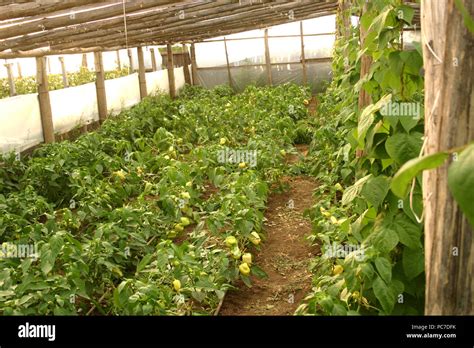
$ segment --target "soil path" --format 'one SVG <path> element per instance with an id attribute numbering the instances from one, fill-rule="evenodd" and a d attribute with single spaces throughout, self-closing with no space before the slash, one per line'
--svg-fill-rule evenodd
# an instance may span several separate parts
<path id="1" fill-rule="evenodd" d="M 267 273 L 268 278 L 262 279 L 251 277 L 253 287 L 248 288 L 241 282 L 236 283 L 238 290 L 229 290 L 218 315 L 292 315 L 310 289 L 312 275 L 308 270 L 309 262 L 319 251 L 319 247 L 312 247 L 305 237 L 311 235 L 311 224 L 309 219 L 303 217 L 303 211 L 313 204 L 312 191 L 317 185 L 313 178 L 300 176 L 284 178 L 290 188 L 286 192 L 270 194 L 265 215 L 267 220 L 264 226 L 266 233 L 266 238 L 262 244 L 261 251 L 253 252 L 256 264 Z M 307 149 L 299 145 L 298 150 L 304 154 Z"/>

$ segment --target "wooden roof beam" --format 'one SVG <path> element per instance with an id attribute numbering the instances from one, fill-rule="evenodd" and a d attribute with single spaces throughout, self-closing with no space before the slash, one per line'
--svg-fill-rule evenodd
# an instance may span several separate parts
<path id="1" fill-rule="evenodd" d="M 114 18 L 85 24 L 75 25 L 43 32 L 26 35 L 19 37 L 4 40 L 0 40 L 0 50 L 20 48 L 24 50 L 28 50 L 40 47 L 44 47 L 48 42 L 59 43 L 57 40 L 67 38 L 73 40 L 84 38 L 84 34 L 89 34 L 94 35 L 95 31 L 101 30 L 107 28 L 118 28 L 123 29 L 124 23 L 123 16 Z M 174 13 L 182 10 L 195 9 L 211 9 L 216 7 L 215 2 L 211 0 L 204 0 L 202 5 L 185 6 L 181 5 L 174 6 L 168 10 L 162 8 L 154 9 L 141 14 L 127 15 L 127 29 L 134 30 L 137 26 L 144 27 L 149 25 L 145 22 L 169 18 L 171 16 L 178 21 L 183 21 Z M 191 10 L 186 16 L 188 17 L 195 11 Z"/>
<path id="2" fill-rule="evenodd" d="M 326 9 L 322 12 L 315 12 L 312 7 L 294 11 L 294 20 L 291 20 L 285 13 L 276 18 L 274 14 L 261 15 L 257 17 L 244 21 L 240 18 L 230 22 L 218 26 L 214 25 L 210 26 L 195 26 L 186 31 L 182 29 L 178 35 L 174 33 L 157 35 L 155 32 L 144 33 L 130 38 L 129 45 L 144 44 L 163 44 L 167 42 L 174 42 L 189 41 L 198 39 L 214 37 L 255 29 L 264 28 L 270 26 L 282 24 L 309 18 L 314 18 L 335 13 L 336 7 L 330 9 Z M 114 39 L 110 38 L 106 41 L 102 41 L 102 45 L 108 46 L 112 46 L 123 44 L 123 38 Z M 52 46 L 52 49 L 68 49 L 74 47 L 73 43 L 65 45 Z M 90 40 L 88 43 L 84 43 L 82 47 L 95 46 L 99 43 Z"/>
<path id="3" fill-rule="evenodd" d="M 57 17 L 45 17 L 45 18 L 29 22 L 4 26 L 0 27 L 0 39 L 4 39 L 31 33 L 43 31 L 74 24 L 85 23 L 121 15 L 123 14 L 123 5 L 121 1 L 101 8 L 90 8 L 86 11 L 76 13 L 72 16 L 67 14 Z M 141 1 L 126 2 L 125 7 L 126 13 L 130 13 L 154 7 L 176 4 L 176 1 L 168 0 L 139 0 Z"/>
<path id="4" fill-rule="evenodd" d="M 280 11 L 276 13 L 287 22 L 289 18 L 287 13 L 291 10 L 294 11 L 295 17 L 297 12 L 301 9 L 307 8 L 311 11 L 330 9 L 335 9 L 338 3 L 327 4 L 322 9 L 321 3 L 310 5 L 303 5 L 299 2 L 292 2 L 268 8 L 258 9 L 251 9 L 246 12 L 240 12 L 234 16 L 231 21 L 228 17 L 223 18 L 217 17 L 211 20 L 207 20 L 205 25 L 200 21 L 185 25 L 179 23 L 166 26 L 151 27 L 145 30 L 128 33 L 129 42 L 140 38 L 153 36 L 157 38 L 167 37 L 166 38 L 176 36 L 177 30 L 182 36 L 187 30 L 204 28 L 204 30 L 214 29 L 234 23 L 242 25 L 247 22 L 255 22 L 254 18 L 261 22 L 265 18 L 272 19 L 275 15 L 275 11 Z M 84 47 L 100 45 L 101 41 L 105 41 L 120 40 L 125 41 L 123 33 L 112 34 L 108 33 L 103 36 L 96 36 L 81 41 L 74 41 L 66 44 L 50 45 L 54 49 L 60 49 L 78 47 Z"/>
<path id="5" fill-rule="evenodd" d="M 0 6 L 0 21 L 25 17 L 49 14 L 58 11 L 76 8 L 84 5 L 95 4 L 99 4 L 105 2 L 110 2 L 110 0 L 103 1 L 87 0 L 71 0 L 67 1 L 61 0 L 38 0 L 36 1 L 30 1 L 23 3 L 19 3 L 16 1 L 12 4 Z M 4 23 L 0 23 L 1 26 Z"/>

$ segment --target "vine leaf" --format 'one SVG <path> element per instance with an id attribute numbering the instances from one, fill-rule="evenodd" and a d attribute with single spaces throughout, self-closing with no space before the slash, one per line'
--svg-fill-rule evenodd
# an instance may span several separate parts
<path id="1" fill-rule="evenodd" d="M 474 144 L 470 144 L 459 156 L 458 159 L 451 164 L 448 170 L 448 186 L 454 198 L 463 212 L 466 216 L 470 224 L 474 227 L 474 205 L 471 200 L 474 196 Z"/>
<path id="2" fill-rule="evenodd" d="M 360 179 L 353 185 L 347 188 L 344 192 L 341 201 L 342 205 L 345 205 L 349 203 L 357 197 L 362 189 L 363 185 L 367 182 L 372 175 L 373 174 L 370 174 Z"/>
<path id="3" fill-rule="evenodd" d="M 430 155 L 412 159 L 405 163 L 398 171 L 393 178 L 391 182 L 391 189 L 394 194 L 401 198 L 405 197 L 407 193 L 409 185 L 411 182 L 421 171 L 435 168 L 443 164 L 449 155 L 447 152 L 438 152 Z"/>
<path id="4" fill-rule="evenodd" d="M 396 215 L 392 222 L 392 226 L 397 232 L 401 243 L 409 248 L 417 250 L 422 248 L 421 239 L 422 230 L 420 226 L 412 222 L 406 214 L 401 213 L 401 214 Z"/>
<path id="5" fill-rule="evenodd" d="M 381 278 L 377 276 L 373 283 L 373 290 L 376 297 L 380 303 L 383 309 L 387 313 L 391 313 L 395 304 L 396 299 L 394 294 L 391 288 L 389 288 Z"/>
<path id="6" fill-rule="evenodd" d="M 387 194 L 389 190 L 390 186 L 390 182 L 388 178 L 384 176 L 380 176 L 376 177 L 371 177 L 363 187 L 361 191 L 361 195 L 377 209 L 383 201 Z"/>
<path id="7" fill-rule="evenodd" d="M 402 263 L 405 274 L 410 280 L 414 278 L 423 272 L 424 268 L 424 256 L 423 249 L 418 249 L 404 248 L 402 258 Z"/>
<path id="8" fill-rule="evenodd" d="M 388 94 L 383 97 L 375 104 L 371 104 L 364 109 L 361 114 L 357 130 L 359 144 L 363 146 L 365 137 L 368 130 L 373 123 L 375 119 L 374 114 L 382 108 L 386 104 L 391 101 L 392 95 Z"/>
<path id="9" fill-rule="evenodd" d="M 386 150 L 392 159 L 399 164 L 402 164 L 409 161 L 411 158 L 417 157 L 422 145 L 422 134 L 420 133 L 414 132 L 410 134 L 401 133 L 397 133 L 388 138 L 385 144 Z"/>
<path id="10" fill-rule="evenodd" d="M 392 274 L 392 266 L 390 262 L 387 258 L 383 257 L 378 257 L 375 261 L 375 265 L 378 272 L 380 276 L 387 284 L 391 282 Z"/>

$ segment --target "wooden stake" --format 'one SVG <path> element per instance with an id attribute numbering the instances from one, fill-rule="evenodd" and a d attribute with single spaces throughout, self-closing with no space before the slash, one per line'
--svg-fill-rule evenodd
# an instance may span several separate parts
<path id="1" fill-rule="evenodd" d="M 191 44 L 190 50 L 191 52 L 191 64 L 192 84 L 194 85 L 198 85 L 198 78 L 197 67 L 196 58 L 195 45 L 193 41 Z"/>
<path id="2" fill-rule="evenodd" d="M 361 58 L 361 65 L 360 76 L 361 80 L 367 73 L 368 75 L 372 62 L 372 57 L 364 53 Z M 369 94 L 363 87 L 359 93 L 359 97 L 358 104 L 359 110 L 363 110 L 367 105 L 371 104 L 371 98 Z M 360 46 L 363 47 L 367 34 L 366 30 L 360 25 Z M 367 11 L 367 3 L 364 3 L 363 7 L 362 14 Z"/>
<path id="3" fill-rule="evenodd" d="M 267 80 L 269 85 L 273 85 L 271 68 L 270 53 L 269 49 L 268 36 L 268 29 L 265 29 L 264 35 L 265 49 L 265 57 L 267 76 Z"/>
<path id="4" fill-rule="evenodd" d="M 45 57 L 36 57 L 37 72 L 37 76 L 36 78 L 38 86 L 38 97 L 40 109 L 41 118 L 43 134 L 44 139 L 45 143 L 53 143 L 55 140 L 54 128 L 53 124 L 51 107 L 48 86 L 48 77 L 46 69 L 46 61 Z"/>
<path id="5" fill-rule="evenodd" d="M 138 72 L 139 84 L 140 94 L 140 98 L 143 100 L 147 95 L 146 77 L 145 72 L 145 65 L 144 61 L 143 48 L 141 47 L 137 47 L 138 63 L 139 67 Z"/>
<path id="6" fill-rule="evenodd" d="M 227 68 L 228 77 L 229 85 L 232 89 L 234 89 L 232 80 L 231 71 L 230 67 L 228 54 L 227 43 L 225 36 L 224 38 L 224 44 L 226 60 Z"/>
<path id="7" fill-rule="evenodd" d="M 156 56 L 155 52 L 156 52 L 154 48 L 150 48 L 151 59 L 152 65 L 152 69 L 153 71 L 157 71 L 157 67 Z"/>
<path id="8" fill-rule="evenodd" d="M 67 74 L 66 67 L 65 69 L 64 57 L 58 57 L 59 60 L 61 65 L 62 76 L 63 84 L 64 88 L 70 87 L 69 86 Z"/>
<path id="9" fill-rule="evenodd" d="M 169 87 L 169 91 L 171 98 L 175 98 L 176 94 L 175 87 L 174 68 L 173 61 L 173 55 L 172 48 L 171 44 L 167 44 L 167 65 L 168 75 Z"/>
<path id="10" fill-rule="evenodd" d="M 133 59 L 132 50 L 130 49 L 128 49 L 127 52 L 129 60 L 129 71 L 131 74 L 134 70 L 133 63 Z"/>
<path id="11" fill-rule="evenodd" d="M 425 84 L 424 94 L 425 102 L 424 128 L 425 142 L 424 152 L 425 156 L 466 145 L 474 141 L 474 96 L 472 88 L 474 81 L 474 36 L 469 32 L 462 15 L 453 1 L 445 0 L 434 1 L 422 0 L 423 55 Z M 425 297 L 425 315 L 474 315 L 474 309 L 474 233 L 473 228 L 455 200 L 448 186 L 448 173 L 461 153 L 453 153 L 445 163 L 435 169 L 423 171 L 424 244 L 424 268 L 426 276 Z M 470 17 L 474 17 L 474 3 L 470 0 L 460 0 L 458 4 L 465 8 Z M 468 178 L 473 172 L 468 170 L 466 161 L 464 184 L 468 190 Z"/>
<path id="12" fill-rule="evenodd" d="M 9 95 L 11 96 L 15 96 L 16 94 L 15 80 L 13 75 L 12 68 L 12 63 L 8 63 L 3 65 L 7 68 L 7 71 L 9 87 Z"/>
<path id="13" fill-rule="evenodd" d="M 19 61 L 17 61 L 17 68 L 18 74 L 18 78 L 22 79 L 23 78 L 22 76 L 22 72 L 21 65 Z"/>
<path id="14" fill-rule="evenodd" d="M 307 85 L 308 84 L 307 77 L 307 71 L 305 55 L 304 40 L 303 26 L 303 22 L 301 20 L 300 23 L 300 29 L 301 49 L 301 59 L 303 71 L 303 85 Z"/>
<path id="15" fill-rule="evenodd" d="M 351 0 L 339 0 L 336 17 L 337 28 L 336 33 L 337 37 L 343 37 L 347 40 L 351 39 L 350 38 L 351 32 L 351 21 L 350 16 Z M 344 59 L 348 58 L 348 50 L 349 49 L 345 48 L 343 53 Z M 345 65 L 345 69 L 349 68 Z"/>
<path id="16" fill-rule="evenodd" d="M 185 80 L 186 85 L 187 84 L 191 84 L 191 78 L 189 70 L 189 55 L 187 51 L 187 47 L 186 44 L 182 44 L 182 48 L 183 64 L 183 68 Z"/>
<path id="17" fill-rule="evenodd" d="M 118 49 L 116 52 L 116 61 L 118 69 L 119 70 L 123 69 L 122 68 L 121 63 L 120 52 Z"/>
<path id="18" fill-rule="evenodd" d="M 87 70 L 88 68 L 87 54 L 85 54 L 85 52 L 82 56 L 82 67 L 86 68 Z"/>
<path id="19" fill-rule="evenodd" d="M 99 122 L 102 124 L 106 120 L 107 116 L 107 103 L 105 85 L 105 72 L 103 67 L 102 52 L 94 52 L 94 58 L 96 78 L 96 91 L 98 108 L 99 118 Z"/>

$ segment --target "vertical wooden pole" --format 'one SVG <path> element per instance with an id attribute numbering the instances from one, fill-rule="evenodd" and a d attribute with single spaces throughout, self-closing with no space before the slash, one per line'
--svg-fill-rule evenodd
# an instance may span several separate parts
<path id="1" fill-rule="evenodd" d="M 141 47 L 137 47 L 138 65 L 139 65 L 138 70 L 139 86 L 140 94 L 140 98 L 143 99 L 147 96 L 147 89 L 146 82 L 145 67 L 143 51 L 143 47 L 139 46 Z"/>
<path id="2" fill-rule="evenodd" d="M 7 72 L 9 87 L 9 94 L 10 96 L 14 96 L 16 95 L 16 91 L 15 82 L 12 70 L 12 63 L 8 63 L 3 65 L 7 68 Z"/>
<path id="3" fill-rule="evenodd" d="M 226 60 L 227 70 L 229 85 L 232 89 L 234 89 L 232 79 L 230 66 L 228 54 L 227 41 L 225 37 L 224 38 L 224 44 Z"/>
<path id="4" fill-rule="evenodd" d="M 86 68 L 87 70 L 88 68 L 87 54 L 85 54 L 85 52 L 82 56 L 82 67 Z"/>
<path id="5" fill-rule="evenodd" d="M 268 29 L 265 29 L 264 35 L 265 49 L 265 57 L 267 76 L 267 80 L 269 85 L 273 85 L 271 68 L 271 64 L 269 47 L 268 38 Z"/>
<path id="6" fill-rule="evenodd" d="M 183 64 L 183 68 L 185 80 L 186 85 L 187 84 L 191 84 L 191 78 L 189 70 L 189 57 L 186 44 L 182 44 L 182 48 Z"/>
<path id="7" fill-rule="evenodd" d="M 168 75 L 169 87 L 169 91 L 171 98 L 175 98 L 176 94 L 175 85 L 174 68 L 173 61 L 173 55 L 172 48 L 171 44 L 167 44 L 167 67 Z"/>
<path id="8" fill-rule="evenodd" d="M 67 73 L 65 66 L 64 57 L 58 57 L 59 60 L 61 65 L 62 76 L 63 84 L 64 88 L 70 87 L 69 86 L 68 80 Z"/>
<path id="9" fill-rule="evenodd" d="M 157 64 L 155 50 L 154 48 L 150 48 L 151 59 L 152 65 L 152 69 L 153 71 L 157 71 Z"/>
<path id="10" fill-rule="evenodd" d="M 428 155 L 465 145 L 474 140 L 474 93 L 472 87 L 474 83 L 474 36 L 468 29 L 454 1 L 446 0 L 422 0 L 421 5 L 422 18 L 423 57 L 425 72 L 425 147 L 424 154 Z M 458 158 L 453 156 L 443 165 L 435 169 L 423 172 L 425 259 L 426 286 L 425 291 L 425 315 L 474 315 L 474 231 L 448 188 L 448 166 Z M 468 16 L 474 17 L 474 2 L 470 0 L 462 0 L 458 2 L 466 9 Z"/>
<path id="11" fill-rule="evenodd" d="M 303 71 L 303 85 L 307 85 L 308 81 L 307 80 L 307 71 L 305 55 L 304 41 L 303 24 L 303 23 L 304 22 L 300 21 L 300 28 L 301 48 L 301 59 Z"/>
<path id="12" fill-rule="evenodd" d="M 361 80 L 365 75 L 369 73 L 370 67 L 372 63 L 372 57 L 364 53 L 361 58 L 361 63 L 360 76 Z M 367 105 L 371 104 L 371 98 L 369 94 L 364 88 L 360 89 L 358 103 L 359 110 L 364 109 Z M 360 24 L 360 46 L 363 47 L 367 34 L 367 30 Z M 368 10 L 368 5 L 366 1 L 363 6 L 362 14 Z"/>
<path id="13" fill-rule="evenodd" d="M 47 66 L 47 70 L 48 74 L 51 74 L 52 73 L 51 66 L 51 61 L 50 57 L 47 56 L 46 58 Z"/>
<path id="14" fill-rule="evenodd" d="M 107 103 L 105 85 L 105 72 L 103 67 L 102 52 L 94 52 L 94 58 L 96 78 L 96 91 L 98 108 L 99 118 L 99 122 L 102 124 L 106 120 L 107 116 Z"/>
<path id="15" fill-rule="evenodd" d="M 351 20 L 350 16 L 351 0 L 339 0 L 338 8 L 337 13 L 338 26 L 336 31 L 338 36 L 344 37 L 346 39 L 350 37 Z"/>
<path id="16" fill-rule="evenodd" d="M 43 134 L 44 139 L 45 143 L 51 143 L 55 141 L 55 137 L 50 100 L 48 86 L 48 78 L 46 68 L 46 61 L 45 57 L 36 57 L 37 75 L 36 77 L 38 90 L 38 97 L 40 109 L 41 118 Z"/>
<path id="17" fill-rule="evenodd" d="M 192 84 L 194 85 L 198 85 L 198 77 L 197 68 L 196 57 L 195 46 L 194 42 L 192 42 L 190 47 L 191 55 L 191 64 Z"/>
<path id="18" fill-rule="evenodd" d="M 17 61 L 17 68 L 18 74 L 18 78 L 22 79 L 22 72 L 21 65 L 19 61 Z"/>
<path id="19" fill-rule="evenodd" d="M 119 70 L 123 69 L 122 68 L 121 63 L 120 52 L 118 49 L 116 52 L 116 61 L 118 69 Z"/>
<path id="20" fill-rule="evenodd" d="M 129 67 L 130 65 L 129 71 L 130 73 L 134 71 L 133 63 L 133 59 L 132 50 L 130 49 L 128 49 L 127 52 L 129 60 Z"/>

